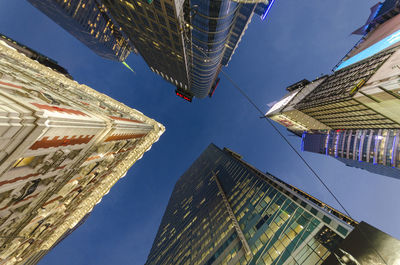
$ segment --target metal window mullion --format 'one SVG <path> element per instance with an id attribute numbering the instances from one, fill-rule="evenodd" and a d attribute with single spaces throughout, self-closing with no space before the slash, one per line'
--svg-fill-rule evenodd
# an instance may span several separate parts
<path id="1" fill-rule="evenodd" d="M 268 248 L 268 247 L 270 244 L 272 240 L 275 236 L 275 232 L 274 235 L 269 238 L 268 242 L 265 244 L 257 260 L 256 259 L 256 264 L 259 260 L 261 256 L 262 257 L 266 250 L 271 248 Z M 271 224 L 275 221 L 276 217 L 280 215 L 278 214 L 284 210 L 278 205 L 278 208 L 274 214 L 274 215 L 270 223 Z M 284 205 L 286 201 L 287 201 L 291 202 L 284 208 L 286 209 L 293 203 L 290 199 L 285 196 L 286 198 L 286 200 L 281 204 Z M 279 194 L 283 195 L 282 193 Z M 280 228 L 279 226 L 278 231 Z M 264 233 L 266 232 L 265 230 Z M 278 237 L 279 239 L 279 236 Z"/>
<path id="2" fill-rule="evenodd" d="M 375 131 L 371 129 L 370 131 L 369 129 L 369 133 L 367 141 L 366 156 L 366 162 L 370 162 L 370 155 L 372 140 L 374 132 Z"/>
<path id="3" fill-rule="evenodd" d="M 271 186 L 272 189 L 277 191 L 275 195 L 271 198 L 270 202 L 269 202 L 263 211 L 260 215 L 260 216 L 264 217 L 266 212 L 274 201 L 275 199 L 278 195 L 282 195 L 282 193 L 281 193 L 275 188 Z"/>
<path id="4" fill-rule="evenodd" d="M 346 150 L 346 158 L 349 159 L 350 147 L 351 139 L 353 134 L 353 130 L 350 130 L 350 131 L 349 135 L 347 139 Z"/>
<path id="5" fill-rule="evenodd" d="M 264 194 L 256 204 L 254 207 L 255 207 L 255 208 L 259 206 L 264 199 L 268 194 L 270 191 L 270 189 L 274 189 L 272 186 L 267 183 L 268 187 L 269 186 L 267 190 L 266 190 Z"/>
<path id="6" fill-rule="evenodd" d="M 387 150 L 388 152 L 387 148 L 389 144 L 390 132 L 391 131 L 388 131 L 386 137 L 384 139 L 385 143 L 384 141 L 383 153 L 382 158 L 383 165 L 387 166 L 387 160 L 386 155 L 387 157 Z"/>
<path id="7" fill-rule="evenodd" d="M 295 257 L 293 255 L 293 251 L 294 253 L 297 249 L 299 242 L 300 244 L 301 238 L 305 233 L 306 230 L 307 232 L 307 229 L 311 223 L 313 219 L 312 215 L 311 218 L 308 220 L 307 224 L 304 228 L 298 235 L 300 235 L 300 237 L 298 241 L 297 241 L 295 246 L 291 252 L 289 254 L 292 258 L 295 263 L 300 265 L 297 261 Z M 300 216 L 302 215 L 301 213 Z"/>
<path id="8" fill-rule="evenodd" d="M 392 161 L 393 161 L 392 165 L 393 167 L 397 167 L 397 152 L 399 144 L 400 136 L 400 130 L 397 130 L 397 133 L 395 130 L 394 134 L 395 132 L 395 138 L 393 146 L 392 155 Z"/>
<path id="9" fill-rule="evenodd" d="M 352 148 L 353 152 L 352 157 L 353 155 L 352 159 L 355 160 L 356 160 L 357 152 L 358 154 L 357 146 L 358 140 L 358 136 L 360 132 L 360 130 L 356 130 L 354 137 L 353 145 Z"/>
<path id="10" fill-rule="evenodd" d="M 325 111 L 325 110 L 314 111 L 310 113 L 321 113 L 318 115 L 314 115 L 314 117 L 325 116 L 323 115 L 328 115 L 343 114 L 351 112 L 360 111 L 371 110 L 366 108 L 365 109 L 349 110 L 334 112 L 329 112 L 329 110 Z M 354 107 L 352 106 L 346 106 L 345 108 Z"/>
<path id="11" fill-rule="evenodd" d="M 243 188 L 245 188 L 250 185 L 251 184 L 250 188 L 248 189 L 250 190 L 254 187 L 255 183 L 254 181 L 254 183 L 250 181 L 246 186 L 246 187 Z M 244 193 L 241 197 L 242 201 L 244 196 L 245 198 L 245 195 Z M 239 208 L 241 208 L 245 205 L 243 204 L 244 205 Z M 235 206 L 237 206 L 236 204 Z"/>
<path id="12" fill-rule="evenodd" d="M 287 228 L 290 223 L 292 218 L 293 218 L 300 207 L 297 207 L 295 211 L 292 216 L 291 216 L 287 222 L 286 226 L 284 228 L 278 238 L 278 240 L 282 242 L 280 239 L 282 236 L 283 233 L 284 235 Z M 276 260 L 276 264 L 278 264 L 285 251 L 282 251 L 278 257 L 277 262 Z M 296 219 L 294 222 L 296 222 L 299 218 L 302 215 L 300 214 Z M 285 249 L 286 251 L 286 246 Z"/>
<path id="13" fill-rule="evenodd" d="M 251 255 L 252 257 L 252 253 L 249 245 L 243 233 L 229 203 L 227 199 L 226 195 L 221 185 L 215 172 L 212 172 L 217 185 L 220 192 L 229 215 L 234 226 L 235 230 L 238 235 L 240 241 L 245 251 L 246 255 Z"/>

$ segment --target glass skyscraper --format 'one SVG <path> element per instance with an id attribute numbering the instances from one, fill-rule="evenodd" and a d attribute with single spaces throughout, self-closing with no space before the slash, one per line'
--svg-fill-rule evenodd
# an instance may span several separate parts
<path id="1" fill-rule="evenodd" d="M 127 38 L 124 37 L 120 29 L 112 20 L 108 14 L 107 9 L 99 1 L 95 0 L 27 0 L 34 6 L 80 41 L 97 54 L 104 58 L 117 61 L 124 61 L 131 51 L 131 46 Z"/>
<path id="2" fill-rule="evenodd" d="M 175 186 L 148 258 L 146 265 L 155 264 L 184 264 L 203 265 L 230 264 L 234 265 L 251 264 L 321 264 L 344 238 L 350 233 L 357 224 L 355 221 L 313 197 L 267 173 L 261 172 L 242 160 L 241 156 L 226 148 L 222 150 L 211 144 L 181 177 Z"/>
<path id="3" fill-rule="evenodd" d="M 400 134 L 400 130 L 394 130 L 382 129 L 378 130 L 333 130 L 322 133 L 304 133 L 302 137 L 302 150 L 331 156 L 351 167 L 355 167 L 364 169 L 374 173 L 388 176 L 400 179 L 400 146 L 399 142 Z"/>
<path id="4" fill-rule="evenodd" d="M 122 28 L 135 48 L 152 70 L 177 87 L 177 94 L 186 96 L 190 101 L 194 96 L 200 98 L 206 97 L 217 83 L 219 73 L 222 67 L 227 65 L 254 14 L 258 14 L 263 18 L 273 1 L 266 0 L 252 1 L 211 0 L 203 1 L 196 0 L 188 1 L 176 0 L 172 1 L 168 0 L 140 1 L 134 0 L 119 1 L 103 0 L 111 15 Z"/>
<path id="5" fill-rule="evenodd" d="M 218 83 L 218 76 L 223 66 L 227 66 L 254 14 L 258 15 L 264 20 L 275 0 L 209 0 L 205 1 L 193 0 L 128 0 L 124 1 L 102 0 L 27 0 L 32 4 L 99 55 L 108 59 L 123 61 L 127 57 L 131 50 L 141 55 L 152 71 L 177 87 L 175 91 L 177 95 L 189 101 L 194 97 L 200 98 L 211 97 Z"/>

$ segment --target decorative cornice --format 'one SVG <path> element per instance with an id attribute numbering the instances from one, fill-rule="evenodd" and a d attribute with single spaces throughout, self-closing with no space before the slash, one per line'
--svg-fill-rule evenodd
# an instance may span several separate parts
<path id="1" fill-rule="evenodd" d="M 140 142 L 134 150 L 129 154 L 127 158 L 117 165 L 109 175 L 92 191 L 90 196 L 83 201 L 67 218 L 62 225 L 58 226 L 51 236 L 40 245 L 40 250 L 45 250 L 51 248 L 56 241 L 66 232 L 74 227 L 86 214 L 90 212 L 103 196 L 109 192 L 111 188 L 119 179 L 123 177 L 128 170 L 136 161 L 140 159 L 143 155 L 159 137 L 158 132 L 152 131 L 143 139 Z"/>

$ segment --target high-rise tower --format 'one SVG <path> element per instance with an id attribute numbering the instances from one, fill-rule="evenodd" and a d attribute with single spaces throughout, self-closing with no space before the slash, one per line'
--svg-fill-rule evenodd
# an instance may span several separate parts
<path id="1" fill-rule="evenodd" d="M 72 35 L 101 57 L 112 60 L 120 61 L 124 61 L 131 52 L 132 48 L 127 38 L 125 38 L 119 26 L 115 24 L 107 13 L 107 9 L 97 0 L 27 0 L 34 6 L 46 15 Z"/>
<path id="2" fill-rule="evenodd" d="M 28 0 L 36 7 L 102 57 L 113 59 L 124 60 L 131 49 L 140 54 L 153 72 L 158 74 L 176 87 L 175 94 L 191 102 L 193 97 L 202 98 L 211 97 L 217 86 L 219 81 L 218 75 L 223 67 L 227 66 L 254 14 L 258 15 L 263 19 L 267 16 L 275 0 L 209 0 L 205 1 L 173 0 L 129 0 L 125 1 L 97 0 L 82 1 L 76 0 L 47 0 L 43 1 L 35 0 Z"/>
<path id="3" fill-rule="evenodd" d="M 377 130 L 331 130 L 326 132 L 312 133 L 303 132 L 302 141 L 302 150 L 331 156 L 351 167 L 355 167 L 367 170 L 371 172 L 400 179 L 400 130 L 381 129 Z"/>
<path id="4" fill-rule="evenodd" d="M 297 130 L 354 129 L 395 129 L 400 128 L 400 93 L 400 83 L 397 78 L 400 70 L 396 67 L 400 59 L 400 45 L 384 50 L 370 57 L 341 69 L 328 76 L 321 78 L 303 86 L 297 87 L 269 110 L 266 115 L 290 129 L 292 123 L 297 125 Z"/>
<path id="5" fill-rule="evenodd" d="M 174 188 L 155 239 L 146 264 L 181 264 L 206 265 L 229 264 L 321 264 L 350 233 L 358 223 L 317 199 L 269 174 L 261 172 L 247 163 L 236 153 L 227 149 L 222 150 L 211 144 L 179 179 Z"/>
<path id="6" fill-rule="evenodd" d="M 88 87 L 80 84 L 24 55 L 0 40 L 0 185 L 0 264 L 34 264 L 51 248 L 76 228 L 117 181 L 125 175 L 130 167 L 157 141 L 164 130 L 163 126 L 139 112 Z"/>
<path id="7" fill-rule="evenodd" d="M 218 82 L 218 75 L 222 67 L 228 64 L 254 14 L 258 14 L 264 19 L 270 9 L 274 0 L 237 1 L 225 0 L 188 1 L 178 0 L 156 0 L 152 1 L 134 0 L 120 1 L 102 0 L 104 4 L 138 51 L 152 70 L 177 87 L 176 93 L 190 101 L 193 96 L 201 98 L 211 95 Z"/>
<path id="8" fill-rule="evenodd" d="M 311 82 L 303 80 L 287 88 L 290 92 L 267 112 L 266 116 L 278 122 L 300 136 L 305 132 L 303 139 L 304 150 L 331 155 L 350 166 L 366 169 L 371 172 L 398 177 L 399 158 L 400 97 L 400 1 L 387 0 L 372 7 L 370 16 L 365 24 L 353 33 L 364 35 L 361 39 L 346 55 L 335 68 L 334 74 L 320 78 Z"/>

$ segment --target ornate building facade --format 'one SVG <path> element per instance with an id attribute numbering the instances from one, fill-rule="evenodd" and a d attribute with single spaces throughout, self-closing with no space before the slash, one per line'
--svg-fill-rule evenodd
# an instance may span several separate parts
<path id="1" fill-rule="evenodd" d="M 139 112 L 87 86 L 82 85 L 19 53 L 4 42 L 0 41 L 0 168 L 0 264 L 35 264 L 39 258 L 73 230 L 120 178 L 124 176 L 129 168 L 157 141 L 165 129 L 162 125 Z"/>

